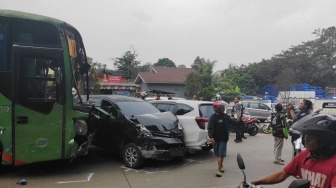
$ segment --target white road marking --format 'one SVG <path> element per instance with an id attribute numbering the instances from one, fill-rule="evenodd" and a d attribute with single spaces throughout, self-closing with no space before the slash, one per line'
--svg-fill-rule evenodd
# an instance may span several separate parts
<path id="1" fill-rule="evenodd" d="M 187 164 L 183 164 L 182 166 L 186 166 L 194 162 L 202 163 L 206 161 L 209 161 L 207 160 L 201 161 L 190 159 L 185 159 L 186 163 Z"/>
<path id="2" fill-rule="evenodd" d="M 137 173 L 141 172 L 145 172 L 147 174 L 160 173 L 164 173 L 169 171 L 158 171 L 158 170 L 157 168 L 153 168 L 149 169 L 140 170 L 129 168 L 124 165 L 120 167 L 123 168 L 126 172 L 131 171 L 133 171 Z"/>
<path id="3" fill-rule="evenodd" d="M 66 181 L 56 182 L 59 184 L 76 183 L 89 182 L 94 174 L 95 173 L 90 173 L 86 179 L 85 180 L 71 181 Z"/>

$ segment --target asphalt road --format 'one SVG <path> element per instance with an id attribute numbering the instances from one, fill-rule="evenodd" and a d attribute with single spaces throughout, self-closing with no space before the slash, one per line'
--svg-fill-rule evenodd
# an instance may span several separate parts
<path id="1" fill-rule="evenodd" d="M 247 139 L 240 143 L 234 143 L 235 134 L 231 135 L 228 145 L 228 155 L 224 161 L 225 172 L 221 178 L 215 177 L 217 161 L 212 151 L 206 152 L 201 150 L 188 154 L 184 162 L 174 161 L 166 162 L 162 161 L 148 160 L 143 168 L 137 170 L 126 168 L 123 164 L 122 160 L 117 155 L 98 148 L 91 148 L 89 155 L 77 159 L 71 163 L 67 161 L 58 161 L 35 164 L 19 167 L 3 167 L 0 171 L 0 187 L 32 187 L 55 188 L 59 187 L 66 188 L 74 188 L 79 187 L 84 188 L 95 187 L 103 188 L 107 187 L 124 188 L 153 188 L 162 187 L 195 188 L 193 187 L 204 188 L 210 187 L 213 188 L 222 187 L 227 188 L 236 187 L 243 179 L 243 175 L 241 171 L 238 167 L 236 157 L 238 152 L 242 155 L 246 167 L 245 171 L 248 181 L 280 170 L 285 166 L 273 164 L 274 157 L 273 152 L 273 136 L 260 133 L 255 136 L 251 136 L 247 135 Z M 291 160 L 291 145 L 289 140 L 286 140 L 284 145 L 283 154 L 283 158 L 286 164 Z M 275 185 L 264 186 L 262 187 L 286 188 L 294 178 L 291 177 L 281 184 Z M 23 178 L 27 181 L 27 185 L 17 185 L 16 183 Z"/>

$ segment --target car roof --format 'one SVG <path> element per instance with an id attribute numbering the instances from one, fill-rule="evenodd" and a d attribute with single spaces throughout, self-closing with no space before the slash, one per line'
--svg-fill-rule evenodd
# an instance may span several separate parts
<path id="1" fill-rule="evenodd" d="M 187 100 L 184 98 L 172 97 L 169 99 L 169 97 L 163 97 L 161 96 L 159 100 Z M 146 97 L 145 100 L 148 101 L 153 101 L 157 99 L 154 97 Z"/>
<path id="2" fill-rule="evenodd" d="M 151 103 L 175 103 L 190 104 L 211 104 L 212 106 L 213 102 L 211 101 L 206 101 L 190 100 L 154 100 L 152 101 L 148 101 Z"/>
<path id="3" fill-rule="evenodd" d="M 145 100 L 143 100 L 138 98 L 130 97 L 119 95 L 90 95 L 89 97 L 89 101 L 91 99 L 101 99 L 101 100 L 105 99 L 110 100 L 114 102 L 126 102 L 124 101 L 131 102 L 140 102 Z"/>

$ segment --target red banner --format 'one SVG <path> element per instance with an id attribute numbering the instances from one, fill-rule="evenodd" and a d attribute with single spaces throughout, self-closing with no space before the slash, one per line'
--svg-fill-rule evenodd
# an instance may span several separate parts
<path id="1" fill-rule="evenodd" d="M 107 82 L 110 83 L 121 83 L 122 81 L 122 77 L 120 76 L 108 76 L 108 78 Z"/>

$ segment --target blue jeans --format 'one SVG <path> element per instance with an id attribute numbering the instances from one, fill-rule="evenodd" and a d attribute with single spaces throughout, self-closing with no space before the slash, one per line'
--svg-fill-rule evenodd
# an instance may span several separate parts
<path id="1" fill-rule="evenodd" d="M 213 145 L 214 152 L 217 157 L 221 157 L 222 158 L 226 157 L 227 147 L 227 142 L 218 142 L 216 141 Z"/>

